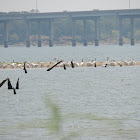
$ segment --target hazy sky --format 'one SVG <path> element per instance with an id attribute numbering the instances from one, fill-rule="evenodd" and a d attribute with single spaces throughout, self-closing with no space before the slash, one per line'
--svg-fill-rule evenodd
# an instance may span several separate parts
<path id="1" fill-rule="evenodd" d="M 86 11 L 96 9 L 104 10 L 115 9 L 128 9 L 129 7 L 129 1 L 130 1 L 130 8 L 133 9 L 140 9 L 140 0 L 5 0 L 0 0 L 0 10 L 1 12 L 18 11 L 29 11 L 32 9 L 36 9 L 36 1 L 37 1 L 37 7 L 40 12 L 53 12 L 68 11 Z"/>

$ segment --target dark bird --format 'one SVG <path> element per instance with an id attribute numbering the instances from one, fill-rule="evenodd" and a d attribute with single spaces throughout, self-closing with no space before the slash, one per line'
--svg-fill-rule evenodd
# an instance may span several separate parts
<path id="1" fill-rule="evenodd" d="M 72 61 L 71 62 L 71 67 L 74 68 L 74 65 Z"/>
<path id="2" fill-rule="evenodd" d="M 66 67 L 64 63 L 64 70 L 66 70 Z"/>
<path id="3" fill-rule="evenodd" d="M 55 67 L 62 62 L 62 60 L 58 62 L 50 68 L 46 70 L 49 71 Z"/>
<path id="4" fill-rule="evenodd" d="M 8 80 L 8 78 L 4 80 L 0 83 L 0 87 L 2 87 L 4 83 Z"/>
<path id="5" fill-rule="evenodd" d="M 27 73 L 26 66 L 26 60 L 24 63 L 24 68 L 22 69 L 26 72 L 24 73 Z"/>
<path id="6" fill-rule="evenodd" d="M 16 84 L 16 89 L 19 89 L 19 77 Z"/>

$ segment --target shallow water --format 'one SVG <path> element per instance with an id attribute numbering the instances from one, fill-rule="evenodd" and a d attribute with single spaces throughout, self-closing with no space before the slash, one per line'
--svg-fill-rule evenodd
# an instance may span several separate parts
<path id="1" fill-rule="evenodd" d="M 56 139 L 69 138 L 79 140 L 84 140 L 86 139 L 91 140 L 95 139 L 104 140 L 138 140 L 140 137 L 140 96 L 139 92 L 140 90 L 139 86 L 140 80 L 140 66 L 126 66 L 122 67 L 107 67 L 109 68 L 99 67 L 95 68 L 91 67 L 67 68 L 66 71 L 61 68 L 55 68 L 48 73 L 45 68 L 35 69 L 37 68 L 27 69 L 28 73 L 26 75 L 22 69 L 0 69 L 0 77 L 1 81 L 7 77 L 11 78 L 11 82 L 15 87 L 17 78 L 20 78 L 20 88 L 15 96 L 11 90 L 7 90 L 7 82 L 0 90 L 0 139 L 4 140 L 35 139 L 35 140 L 42 139 Z M 119 60 L 128 59 L 132 57 L 137 61 L 140 60 L 139 56 L 140 46 L 131 47 L 129 46 L 122 46 L 122 48 L 118 46 L 107 46 L 93 47 L 90 46 L 86 47 L 58 47 L 48 48 L 50 47 L 34 48 L 16 48 L 18 47 L 10 48 L 0 48 L 1 57 L 1 61 L 9 62 L 13 59 L 24 62 L 25 57 L 27 61 L 52 61 L 54 57 L 70 60 L 73 58 L 77 61 L 82 59 L 86 60 L 94 58 L 96 56 L 98 61 L 103 61 L 108 57 Z M 51 134 L 52 131 L 49 126 L 50 121 L 56 122 L 58 121 L 60 128 L 57 134 Z M 59 108 L 57 114 L 54 109 L 55 107 Z M 60 115 L 61 120 L 60 120 L 54 116 Z M 20 56 L 18 52 L 22 52 Z"/>

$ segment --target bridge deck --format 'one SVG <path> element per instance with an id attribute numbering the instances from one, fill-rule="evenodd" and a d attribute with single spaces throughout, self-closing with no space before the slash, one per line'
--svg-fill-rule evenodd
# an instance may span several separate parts
<path id="1" fill-rule="evenodd" d="M 28 20 L 37 19 L 42 19 L 59 18 L 85 18 L 89 17 L 91 18 L 103 16 L 122 16 L 127 17 L 129 16 L 140 17 L 140 9 L 126 9 L 122 10 L 100 10 L 84 11 L 76 11 L 68 12 L 70 11 L 58 12 L 42 13 L 2 13 L 0 14 L 0 18 L 1 22 L 3 20 L 21 20 L 30 19 Z"/>

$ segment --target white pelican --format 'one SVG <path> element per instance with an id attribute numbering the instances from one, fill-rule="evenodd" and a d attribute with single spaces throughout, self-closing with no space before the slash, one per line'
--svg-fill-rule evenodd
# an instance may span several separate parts
<path id="1" fill-rule="evenodd" d="M 94 61 L 92 61 L 92 62 L 95 68 L 96 66 L 96 57 Z"/>
<path id="2" fill-rule="evenodd" d="M 129 65 L 133 65 L 133 67 L 136 63 L 132 57 L 129 62 Z"/>
<path id="3" fill-rule="evenodd" d="M 121 68 L 122 66 L 122 64 L 119 60 L 118 64 Z"/>
<path id="4" fill-rule="evenodd" d="M 75 67 L 79 67 L 79 63 L 77 62 L 73 62 L 73 63 Z"/>
<path id="5" fill-rule="evenodd" d="M 47 68 L 49 68 L 51 64 L 51 62 L 49 62 L 46 67 Z"/>
<path id="6" fill-rule="evenodd" d="M 87 61 L 87 66 L 93 66 L 93 62 L 89 59 L 88 63 Z"/>
<path id="7" fill-rule="evenodd" d="M 110 65 L 111 66 L 116 66 L 117 64 L 115 60 L 111 60 Z"/>
<path id="8" fill-rule="evenodd" d="M 39 62 L 40 67 L 44 67 L 44 62 L 40 61 L 42 62 Z"/>
<path id="9" fill-rule="evenodd" d="M 109 60 L 108 62 L 109 58 L 108 56 L 106 61 L 105 64 L 102 65 L 102 67 L 106 67 L 109 66 Z"/>
<path id="10" fill-rule="evenodd" d="M 5 68 L 7 68 L 8 64 L 3 64 L 2 66 L 3 70 Z"/>
<path id="11" fill-rule="evenodd" d="M 129 62 L 125 60 L 121 62 L 124 62 L 124 65 L 128 66 L 129 64 Z"/>
<path id="12" fill-rule="evenodd" d="M 17 68 L 21 68 L 22 66 L 22 64 L 18 64 L 17 67 Z"/>
<path id="13" fill-rule="evenodd" d="M 15 68 L 16 67 L 16 63 L 11 63 L 13 64 L 7 64 L 11 66 L 11 68 Z"/>
<path id="14" fill-rule="evenodd" d="M 30 64 L 32 68 L 37 68 L 38 66 L 38 64 L 32 63 Z"/>
<path id="15" fill-rule="evenodd" d="M 82 58 L 82 62 L 80 64 L 81 68 L 82 67 L 84 63 Z"/>

